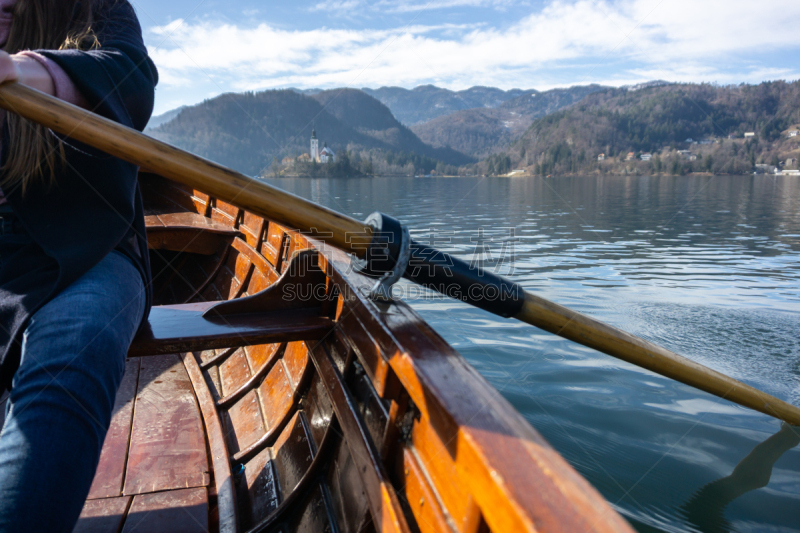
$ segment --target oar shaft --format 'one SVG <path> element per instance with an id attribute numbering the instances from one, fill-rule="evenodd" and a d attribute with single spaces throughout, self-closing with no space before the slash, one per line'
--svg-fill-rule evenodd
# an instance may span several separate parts
<path id="1" fill-rule="evenodd" d="M 664 376 L 707 392 L 724 399 L 755 410 L 795 425 L 800 425 L 800 411 L 797 407 L 734 379 L 649 342 L 575 311 L 526 292 L 522 311 L 514 316 L 519 320 Z"/>
<path id="2" fill-rule="evenodd" d="M 315 237 L 362 256 L 372 230 L 361 222 L 303 199 L 292 194 L 152 138 L 112 121 L 20 84 L 10 83 L 0 86 L 0 106 L 67 136 L 146 169 L 150 169 L 167 178 L 185 184 L 295 230 L 315 233 Z"/>
<path id="3" fill-rule="evenodd" d="M 362 257 L 370 240 L 371 229 L 361 222 L 184 151 L 32 89 L 15 83 L 0 85 L 0 107 L 124 160 L 201 191 L 295 230 L 317 232 L 315 237 Z M 800 409 L 776 398 L 644 340 L 526 292 L 521 310 L 512 316 L 519 320 L 723 398 L 780 419 L 794 425 L 800 425 Z M 471 282 L 464 280 L 464 289 L 469 290 Z M 481 279 L 477 275 L 472 283 L 480 285 Z M 440 252 L 446 265 L 450 257 Z M 487 309 L 498 312 L 490 306 L 482 305 Z M 441 260 L 436 268 L 443 268 Z"/>

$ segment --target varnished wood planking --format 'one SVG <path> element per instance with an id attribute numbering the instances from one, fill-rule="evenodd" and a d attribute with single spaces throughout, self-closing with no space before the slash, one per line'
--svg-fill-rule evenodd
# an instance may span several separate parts
<path id="1" fill-rule="evenodd" d="M 261 245 L 260 252 L 271 265 L 277 269 L 277 266 L 280 262 L 280 254 L 279 250 L 274 248 L 269 242 L 263 242 Z"/>
<path id="2" fill-rule="evenodd" d="M 233 242 L 233 248 L 248 259 L 255 267 L 256 270 L 263 276 L 270 280 L 276 279 L 279 277 L 276 269 L 267 260 L 267 259 L 254 248 L 242 239 L 235 239 Z"/>
<path id="3" fill-rule="evenodd" d="M 308 354 L 308 350 L 304 341 L 289 343 L 282 359 L 285 368 L 293 390 L 297 389 L 309 363 Z"/>
<path id="4" fill-rule="evenodd" d="M 331 422 L 333 414 L 333 407 L 321 381 L 318 375 L 314 373 L 309 386 L 309 395 L 308 400 L 305 404 L 305 413 L 310 427 L 310 431 L 317 447 L 321 444 L 325 431 Z"/>
<path id="5" fill-rule="evenodd" d="M 312 460 L 312 450 L 309 441 L 310 437 L 303 422 L 303 415 L 299 411 L 292 418 L 274 445 L 271 453 L 275 459 L 275 467 L 282 500 L 294 489 L 309 467 Z"/>
<path id="6" fill-rule="evenodd" d="M 204 432 L 200 415 L 191 384 L 183 364 L 175 354 L 149 358 L 141 363 L 139 387 L 136 401 L 124 490 L 124 494 L 128 495 L 182 488 L 207 486 L 209 482 L 209 474 Z"/>
<path id="7" fill-rule="evenodd" d="M 267 229 L 267 235 L 262 248 L 262 253 L 267 260 L 278 270 L 280 270 L 283 250 L 284 232 L 282 228 L 274 223 L 270 222 Z"/>
<path id="8" fill-rule="evenodd" d="M 229 456 L 219 416 L 215 408 L 215 400 L 210 392 L 206 387 L 207 381 L 204 377 L 194 354 L 186 353 L 183 357 L 184 366 L 191 381 L 203 418 L 214 474 L 214 485 L 213 490 L 216 501 L 216 507 L 211 515 L 212 521 L 216 523 L 218 533 L 237 533 L 239 521 L 237 517 L 233 480 L 230 469 Z M 211 370 L 216 371 L 216 367 Z"/>
<path id="9" fill-rule="evenodd" d="M 264 271 L 258 270 L 253 272 L 247 287 L 247 293 L 251 295 L 255 294 L 265 289 L 274 282 Z"/>
<path id="10" fill-rule="evenodd" d="M 228 428 L 226 435 L 228 440 L 230 452 L 235 453 L 249 446 L 259 438 L 265 431 L 258 403 L 258 397 L 255 390 L 249 392 L 228 410 L 223 412 L 223 420 Z M 252 376 L 244 349 L 237 349 L 219 368 L 221 383 L 225 397 L 236 391 Z"/>
<path id="11" fill-rule="evenodd" d="M 243 526 L 249 527 L 265 518 L 278 506 L 279 496 L 277 483 L 272 466 L 271 449 L 267 447 L 245 464 L 245 470 L 237 485 L 237 493 Z"/>
<path id="12" fill-rule="evenodd" d="M 470 494 L 468 488 L 461 484 L 448 482 L 453 479 L 458 479 L 458 472 L 452 457 L 428 420 L 414 420 L 412 432 L 412 440 L 417 461 L 421 463 L 420 467 L 426 471 L 426 475 L 431 479 L 459 530 L 463 531 L 469 521 L 469 514 Z"/>
<path id="13" fill-rule="evenodd" d="M 209 529 L 208 518 L 208 496 L 205 488 L 191 488 L 180 490 L 174 490 L 153 494 L 146 494 L 134 496 L 122 533 L 146 532 L 151 533 L 208 533 Z"/>
<path id="14" fill-rule="evenodd" d="M 220 378 L 222 387 L 223 396 L 227 396 L 244 384 L 251 375 L 251 373 L 245 353 L 244 348 L 239 348 L 232 353 L 219 367 Z"/>
<path id="15" fill-rule="evenodd" d="M 105 438 L 101 455 L 94 479 L 87 499 L 105 498 L 122 494 L 123 483 L 132 423 L 133 411 L 139 374 L 140 358 L 127 359 L 125 373 L 117 393 L 110 426 Z"/>
<path id="16" fill-rule="evenodd" d="M 228 241 L 240 233 L 232 227 L 216 222 L 197 213 L 180 212 L 176 213 L 165 213 L 144 217 L 147 230 L 148 245 L 150 249 L 168 250 L 206 255 L 212 255 L 225 246 Z"/>
<path id="17" fill-rule="evenodd" d="M 214 208 L 211 213 L 211 219 L 218 223 L 233 227 L 237 227 L 241 210 L 230 205 L 218 199 Z"/>
<path id="18" fill-rule="evenodd" d="M 253 266 L 252 261 L 244 254 L 240 253 L 235 255 L 234 278 L 237 282 L 236 284 L 237 290 L 241 285 L 246 285 L 252 272 Z M 232 291 L 229 294 L 228 299 L 236 297 L 239 293 Z"/>
<path id="19" fill-rule="evenodd" d="M 355 401 L 359 408 L 359 412 L 372 439 L 378 449 L 383 447 L 383 437 L 386 431 L 386 426 L 389 418 L 389 414 L 384 404 L 373 388 L 368 376 L 361 368 L 358 368 L 348 380 L 348 386 Z"/>
<path id="20" fill-rule="evenodd" d="M 398 465 L 401 470 L 398 477 L 403 480 L 402 488 L 397 495 L 411 510 L 416 520 L 416 525 L 421 533 L 437 533 L 451 531 L 456 531 L 453 520 L 448 518 L 443 509 L 436 490 L 431 485 L 426 478 L 425 472 L 416 459 L 412 451 L 406 448 L 402 452 L 402 457 L 397 457 Z"/>
<path id="21" fill-rule="evenodd" d="M 331 458 L 331 463 L 326 476 L 326 480 L 331 490 L 332 505 L 340 530 L 350 532 L 358 531 L 359 526 L 369 514 L 369 508 L 365 488 L 349 450 L 347 443 L 342 439 L 335 448 Z"/>
<path id="22" fill-rule="evenodd" d="M 227 434 L 230 453 L 235 453 L 249 446 L 265 433 L 265 429 L 260 411 L 258 398 L 255 390 L 247 393 L 226 412 L 224 417 L 229 427 Z"/>
<path id="23" fill-rule="evenodd" d="M 318 485 L 307 497 L 299 513 L 295 514 L 289 524 L 290 530 L 297 533 L 313 533 L 334 531 L 334 527 L 331 523 L 331 513 L 327 507 L 326 499 L 323 493 L 324 489 L 322 485 Z"/>
<path id="24" fill-rule="evenodd" d="M 356 411 L 352 401 L 343 385 L 342 380 L 330 356 L 323 346 L 317 346 L 312 351 L 312 359 L 333 405 L 358 473 L 364 486 L 373 518 L 382 530 L 389 532 L 406 532 L 410 531 L 404 515 L 401 509 L 394 490 L 387 477 L 374 445 Z"/>
<path id="25" fill-rule="evenodd" d="M 261 403 L 262 412 L 268 429 L 276 427 L 286 416 L 293 406 L 293 391 L 290 383 L 287 378 L 285 371 L 282 364 L 276 364 L 270 371 L 267 376 L 258 389 Z"/>
<path id="26" fill-rule="evenodd" d="M 118 533 L 123 523 L 130 504 L 131 496 L 125 496 L 123 497 L 107 498 L 91 500 L 87 500 L 84 505 L 77 523 L 72 533 Z"/>
<path id="27" fill-rule="evenodd" d="M 192 194 L 191 197 L 195 211 L 200 214 L 207 216 L 210 214 L 211 206 L 212 201 L 209 195 L 201 191 L 196 190 L 192 190 Z M 175 184 L 179 186 L 181 184 Z"/>
<path id="28" fill-rule="evenodd" d="M 261 244 L 264 232 L 264 227 L 266 223 L 264 219 L 246 211 L 244 214 L 243 221 L 239 228 L 245 233 L 247 243 L 255 249 L 259 249 Z"/>
<path id="29" fill-rule="evenodd" d="M 283 344 L 278 343 L 272 344 L 260 345 L 244 347 L 250 366 L 254 372 L 258 372 L 263 366 L 271 362 L 274 357 L 277 357 L 277 353 Z"/>

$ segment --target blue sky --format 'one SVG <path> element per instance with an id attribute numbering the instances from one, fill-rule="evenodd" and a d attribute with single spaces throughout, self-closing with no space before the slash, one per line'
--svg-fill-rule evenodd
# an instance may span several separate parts
<path id="1" fill-rule="evenodd" d="M 308 88 L 403 86 L 409 88 L 428 83 L 457 90 L 476 85 L 542 90 L 594 82 L 617 86 L 655 79 L 726 84 L 800 78 L 800 2 L 789 0 L 564 0 L 549 1 L 475 0 L 404 0 L 368 2 L 359 0 L 273 2 L 206 0 L 131 0 L 142 23 L 146 42 L 162 76 L 157 92 L 156 114 L 227 92 L 291 87 Z"/>

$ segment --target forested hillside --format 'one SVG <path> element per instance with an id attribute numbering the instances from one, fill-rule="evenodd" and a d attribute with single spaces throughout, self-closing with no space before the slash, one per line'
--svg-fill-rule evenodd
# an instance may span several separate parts
<path id="1" fill-rule="evenodd" d="M 540 92 L 536 91 L 526 91 L 517 97 L 490 109 L 472 109 L 460 111 L 412 126 L 412 130 L 423 141 L 437 147 L 448 147 L 471 156 L 482 157 L 501 151 L 525 132 L 535 119 L 572 105 L 579 101 L 589 94 L 609 89 L 598 85 L 588 85 Z"/>
<path id="2" fill-rule="evenodd" d="M 180 106 L 180 107 L 173 109 L 162 114 L 151 117 L 146 127 L 152 129 L 157 127 L 175 118 L 181 111 L 188 106 Z"/>
<path id="3" fill-rule="evenodd" d="M 476 159 L 442 146 L 433 147 L 420 140 L 414 132 L 399 122 L 385 105 L 361 91 L 353 89 L 335 89 L 318 93 L 312 96 L 322 105 L 326 112 L 330 113 L 344 124 L 363 134 L 367 135 L 391 148 L 394 152 L 409 152 L 454 165 L 463 165 Z M 361 147 L 371 147 L 364 143 L 359 143 Z"/>
<path id="4" fill-rule="evenodd" d="M 308 152 L 312 128 L 316 128 L 321 145 L 325 142 L 336 151 L 365 149 L 396 153 L 412 152 L 453 165 L 461 165 L 473 161 L 468 157 L 450 150 L 434 148 L 423 143 L 411 132 L 397 121 L 386 107 L 361 91 L 327 91 L 308 96 L 292 90 L 237 94 L 226 94 L 185 109 L 170 121 L 147 131 L 153 136 L 217 162 L 249 174 L 260 174 L 275 160 Z"/>
<path id="5" fill-rule="evenodd" d="M 665 172 L 682 173 L 696 171 L 737 174 L 752 171 L 756 164 L 777 165 L 800 154 L 800 137 L 788 137 L 788 130 L 800 123 L 800 82 L 789 83 L 778 81 L 753 86 L 747 85 L 722 87 L 710 85 L 681 84 L 633 90 L 615 89 L 589 95 L 573 107 L 540 118 L 504 153 L 484 162 L 498 173 L 507 168 L 526 168 L 534 173 L 549 174 L 599 172 Z M 654 156 L 648 163 L 640 160 L 641 153 L 649 153 Z M 633 161 L 624 161 L 630 152 L 636 157 Z M 600 153 L 605 154 L 605 161 L 597 161 Z M 755 135 L 743 137 L 748 131 Z"/>
<path id="6" fill-rule="evenodd" d="M 399 87 L 384 87 L 377 89 L 364 88 L 361 90 L 377 99 L 388 107 L 399 121 L 409 126 L 421 123 L 462 110 L 477 108 L 493 108 L 526 92 L 517 88 L 506 91 L 491 87 L 474 87 L 460 91 L 454 91 L 430 85 L 416 87 L 411 90 Z"/>

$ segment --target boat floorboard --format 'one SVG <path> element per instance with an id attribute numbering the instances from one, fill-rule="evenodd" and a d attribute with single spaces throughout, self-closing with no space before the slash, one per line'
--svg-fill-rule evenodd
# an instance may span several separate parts
<path id="1" fill-rule="evenodd" d="M 181 360 L 176 354 L 128 359 L 125 374 L 117 395 L 110 429 L 105 441 L 95 479 L 75 531 L 82 533 L 113 533 L 132 531 L 196 533 L 209 531 L 208 516 L 208 487 L 211 481 L 203 423 L 189 378 Z"/>
<path id="2" fill-rule="evenodd" d="M 204 429 L 202 419 L 188 375 L 179 356 L 167 355 L 141 361 L 138 390 L 136 397 L 123 493 L 128 495 L 184 488 L 207 486 L 210 480 Z"/>

